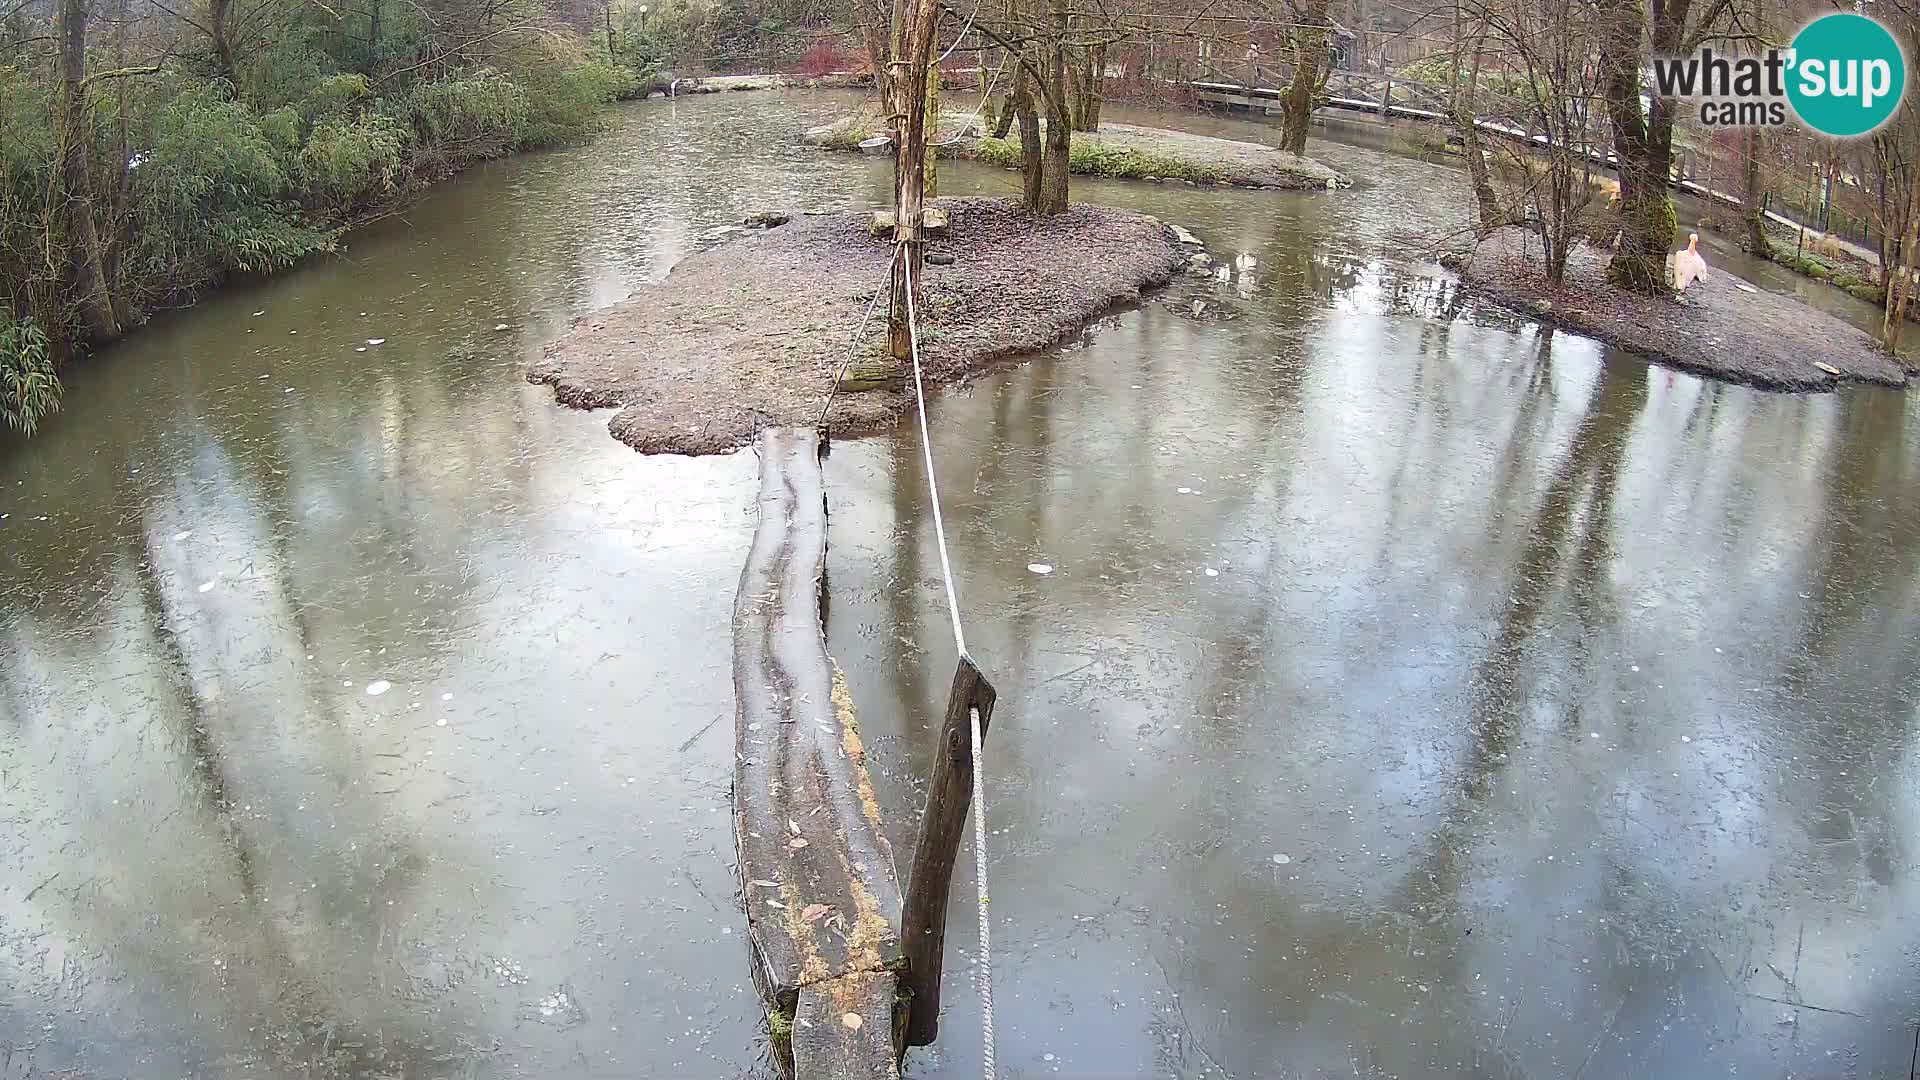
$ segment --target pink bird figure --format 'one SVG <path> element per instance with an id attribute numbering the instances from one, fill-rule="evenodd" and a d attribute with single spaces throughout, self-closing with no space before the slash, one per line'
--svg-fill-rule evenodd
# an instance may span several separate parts
<path id="1" fill-rule="evenodd" d="M 1677 292 L 1684 291 L 1693 281 L 1706 279 L 1707 265 L 1697 249 L 1698 237 L 1697 233 L 1690 233 L 1687 247 L 1674 255 L 1672 265 L 1672 285 Z"/>

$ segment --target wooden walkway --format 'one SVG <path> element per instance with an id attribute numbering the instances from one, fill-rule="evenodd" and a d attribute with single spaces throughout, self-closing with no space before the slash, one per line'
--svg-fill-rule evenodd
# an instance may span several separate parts
<path id="1" fill-rule="evenodd" d="M 823 628 L 827 515 L 821 459 L 826 449 L 819 431 L 779 427 L 761 432 L 757 446 L 761 464 L 760 517 L 734 606 L 734 678 L 736 690 L 735 827 L 741 890 L 745 899 L 755 980 L 766 1004 L 776 1053 L 788 1074 L 806 1080 L 896 1080 L 904 1009 L 899 1004 L 901 894 L 891 849 L 884 836 L 852 702 L 843 678 L 826 650 Z"/>
<path id="2" fill-rule="evenodd" d="M 1392 119 L 1451 125 L 1448 88 L 1386 74 L 1341 70 L 1330 74 L 1322 101 L 1326 108 Z M 1289 72 L 1284 66 L 1276 66 L 1271 81 L 1282 84 L 1281 88 L 1259 84 L 1259 79 L 1240 83 L 1223 77 L 1187 82 L 1203 104 L 1239 110 L 1278 112 Z M 1522 102 L 1513 101 L 1509 107 L 1475 116 L 1474 124 L 1481 132 L 1506 140 L 1527 143 L 1545 150 L 1553 145 L 1546 134 L 1533 131 L 1526 121 Z M 1671 183 L 1675 189 L 1708 202 L 1739 209 L 1744 202 L 1736 195 L 1718 190 L 1691 177 L 1678 176 Z M 1605 141 L 1581 145 L 1580 151 L 1593 167 L 1618 177 L 1618 159 Z M 1767 218 L 1815 236 L 1822 235 L 1776 212 L 1766 211 Z M 1877 253 L 1857 248 L 1877 261 Z M 1482 91 L 1481 98 L 1498 97 Z"/>

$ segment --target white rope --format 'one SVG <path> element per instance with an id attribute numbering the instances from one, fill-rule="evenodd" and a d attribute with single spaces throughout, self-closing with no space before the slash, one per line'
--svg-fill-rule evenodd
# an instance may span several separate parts
<path id="1" fill-rule="evenodd" d="M 1004 70 L 1004 66 L 997 69 L 982 91 L 980 102 L 971 119 L 961 126 L 958 134 L 948 139 L 930 143 L 930 147 L 953 145 L 965 139 L 967 131 L 980 119 L 991 100 L 991 91 Z M 937 116 L 935 122 L 937 130 Z"/>
<path id="2" fill-rule="evenodd" d="M 969 706 L 973 760 L 974 840 L 978 892 L 979 992 L 982 1000 L 984 1080 L 995 1080 L 995 1045 L 989 941 L 989 909 L 990 899 L 987 882 L 987 859 L 984 836 L 985 800 L 982 761 L 983 740 L 979 708 Z"/>
<path id="3" fill-rule="evenodd" d="M 849 342 L 846 357 L 837 372 L 815 426 L 823 425 L 834 400 L 855 356 L 855 351 L 871 318 L 877 309 L 880 297 L 890 291 L 888 284 L 884 283 L 875 292 L 853 336 Z M 901 258 L 901 250 L 896 246 L 894 258 Z"/>
<path id="4" fill-rule="evenodd" d="M 989 894 L 984 822 L 986 815 L 981 717 L 978 707 L 969 706 L 972 771 L 972 808 L 978 908 L 978 950 L 977 983 L 982 1005 L 983 1041 L 983 1080 L 995 1080 L 996 1066 L 990 950 Z M 911 254 L 902 248 L 896 251 L 905 277 L 908 331 L 924 460 L 943 575 L 957 651 L 963 658 L 967 655 L 935 477 L 918 343 Z"/>
<path id="5" fill-rule="evenodd" d="M 943 63 L 964 40 L 970 31 L 982 5 L 982 0 L 976 0 L 975 7 L 953 42 L 940 56 L 936 66 Z"/>
<path id="6" fill-rule="evenodd" d="M 911 254 L 900 252 L 901 264 L 904 272 L 910 350 L 918 407 L 918 418 L 935 529 L 952 626 L 957 650 L 963 657 L 967 653 L 947 546 L 931 448 L 918 344 Z"/>

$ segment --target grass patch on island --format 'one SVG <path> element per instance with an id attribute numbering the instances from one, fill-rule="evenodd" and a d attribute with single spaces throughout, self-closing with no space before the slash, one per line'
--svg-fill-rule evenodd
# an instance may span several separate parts
<path id="1" fill-rule="evenodd" d="M 1776 263 L 1800 275 L 1829 283 L 1859 300 L 1878 305 L 1884 305 L 1885 291 L 1873 280 L 1832 264 L 1817 255 L 1775 248 L 1770 257 Z"/>
<path id="2" fill-rule="evenodd" d="M 870 122 L 863 120 L 851 119 L 842 122 L 821 136 L 818 145 L 826 149 L 853 152 L 859 151 L 861 143 L 876 134 Z"/>
<path id="3" fill-rule="evenodd" d="M 1193 181 L 1197 183 L 1231 183 L 1233 178 L 1228 171 L 1219 167 L 1133 149 L 1108 146 L 1089 140 L 1076 140 L 1070 143 L 1069 172 L 1081 175 L 1134 179 L 1150 177 Z M 1018 167 L 1023 159 L 1020 147 L 1013 139 L 987 137 L 979 140 L 975 148 L 975 157 L 984 163 L 1005 167 Z"/>

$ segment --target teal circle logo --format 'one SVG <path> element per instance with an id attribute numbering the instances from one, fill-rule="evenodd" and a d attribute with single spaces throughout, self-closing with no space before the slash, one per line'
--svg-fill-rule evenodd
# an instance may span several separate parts
<path id="1" fill-rule="evenodd" d="M 1792 42 L 1793 57 L 1787 79 L 1787 96 L 1794 111 L 1804 123 L 1819 133 L 1834 137 L 1853 137 L 1871 133 L 1886 122 L 1900 105 L 1906 92 L 1907 65 L 1903 50 L 1894 35 L 1873 18 L 1851 13 L 1833 13 L 1815 19 L 1802 28 Z"/>

